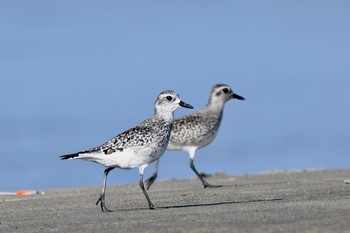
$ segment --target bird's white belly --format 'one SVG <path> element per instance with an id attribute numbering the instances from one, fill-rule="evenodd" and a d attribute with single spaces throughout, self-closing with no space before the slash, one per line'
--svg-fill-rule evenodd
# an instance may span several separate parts
<path id="1" fill-rule="evenodd" d="M 121 151 L 117 151 L 113 153 L 109 154 L 98 153 L 94 154 L 90 154 L 85 157 L 81 156 L 80 158 L 83 159 L 98 163 L 106 167 L 116 167 L 125 169 L 129 169 L 138 167 L 145 164 L 149 164 L 160 158 L 164 151 L 164 149 L 159 148 L 159 152 L 156 147 L 131 147 L 133 148 L 128 148 Z"/>

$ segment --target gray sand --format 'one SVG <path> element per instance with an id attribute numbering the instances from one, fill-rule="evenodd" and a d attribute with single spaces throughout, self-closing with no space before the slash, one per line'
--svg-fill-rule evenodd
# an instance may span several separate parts
<path id="1" fill-rule="evenodd" d="M 45 190 L 45 195 L 39 195 L 28 197 L 16 197 L 0 196 L 0 232 L 160 232 L 350 232 L 350 184 L 346 184 L 343 180 L 350 179 L 350 170 L 278 172 L 256 175 L 233 176 L 217 175 L 207 180 L 214 184 L 224 184 L 223 188 L 204 189 L 198 179 L 155 182 L 149 193 L 150 197 L 158 210 L 148 210 L 146 200 L 137 184 L 107 186 L 106 206 L 116 211 L 109 213 L 104 213 L 95 204 L 100 192 L 101 187 L 94 187 L 70 189 Z"/>

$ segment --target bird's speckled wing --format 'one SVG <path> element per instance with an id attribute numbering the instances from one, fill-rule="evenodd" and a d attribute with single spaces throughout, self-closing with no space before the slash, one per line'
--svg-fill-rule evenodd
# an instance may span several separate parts
<path id="1" fill-rule="evenodd" d="M 118 135 L 113 138 L 100 146 L 93 148 L 83 152 L 84 153 L 102 152 L 105 154 L 109 154 L 113 153 L 117 151 L 122 151 L 127 148 L 132 147 L 147 146 L 157 141 L 161 140 L 160 136 L 160 132 L 156 132 L 154 127 L 148 126 L 136 126 L 136 127 L 129 129 Z"/>
<path id="2" fill-rule="evenodd" d="M 216 133 L 216 128 L 219 127 L 220 122 L 214 118 L 209 118 L 200 114 L 190 114 L 192 115 L 187 115 L 183 117 L 176 119 L 174 123 L 173 130 L 171 134 L 171 138 L 170 139 L 172 143 L 183 144 L 192 143 L 196 143 L 200 141 L 204 138 L 209 137 Z"/>

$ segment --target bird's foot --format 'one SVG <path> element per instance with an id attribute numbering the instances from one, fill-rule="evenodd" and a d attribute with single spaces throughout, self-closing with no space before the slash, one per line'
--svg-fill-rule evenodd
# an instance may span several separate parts
<path id="1" fill-rule="evenodd" d="M 104 212 L 112 212 L 112 210 L 110 210 L 110 209 L 106 207 L 105 202 L 105 195 L 103 194 L 102 193 L 96 203 L 97 206 L 100 202 L 101 211 L 102 210 Z"/>
<path id="2" fill-rule="evenodd" d="M 207 183 L 209 182 L 203 181 L 202 183 L 205 189 L 206 188 L 214 188 L 223 187 L 223 185 L 214 185 Z"/>

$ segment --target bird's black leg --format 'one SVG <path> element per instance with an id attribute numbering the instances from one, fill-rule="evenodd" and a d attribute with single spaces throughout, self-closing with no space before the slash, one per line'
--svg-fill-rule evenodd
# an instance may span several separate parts
<path id="1" fill-rule="evenodd" d="M 97 206 L 100 203 L 101 210 L 104 212 L 111 212 L 111 210 L 106 207 L 105 202 L 105 193 L 106 189 L 107 177 L 109 172 L 115 168 L 112 167 L 110 167 L 104 170 L 104 175 L 103 186 L 102 191 L 99 198 L 96 203 Z"/>
<path id="2" fill-rule="evenodd" d="M 150 177 L 145 181 L 146 187 L 147 191 L 148 190 L 157 178 L 157 175 L 159 163 L 159 158 L 155 163 L 155 168 L 153 173 L 151 177 Z"/>
<path id="3" fill-rule="evenodd" d="M 140 174 L 139 185 L 143 192 L 148 202 L 150 210 L 151 209 L 155 209 L 155 208 L 149 197 L 147 192 L 144 187 L 143 178 L 143 174 Z"/>
<path id="4" fill-rule="evenodd" d="M 205 181 L 203 177 L 199 174 L 194 165 L 193 160 L 194 159 L 190 158 L 190 168 L 194 171 L 197 176 L 201 181 L 205 189 L 206 188 L 222 187 L 222 185 L 212 185 Z"/>

